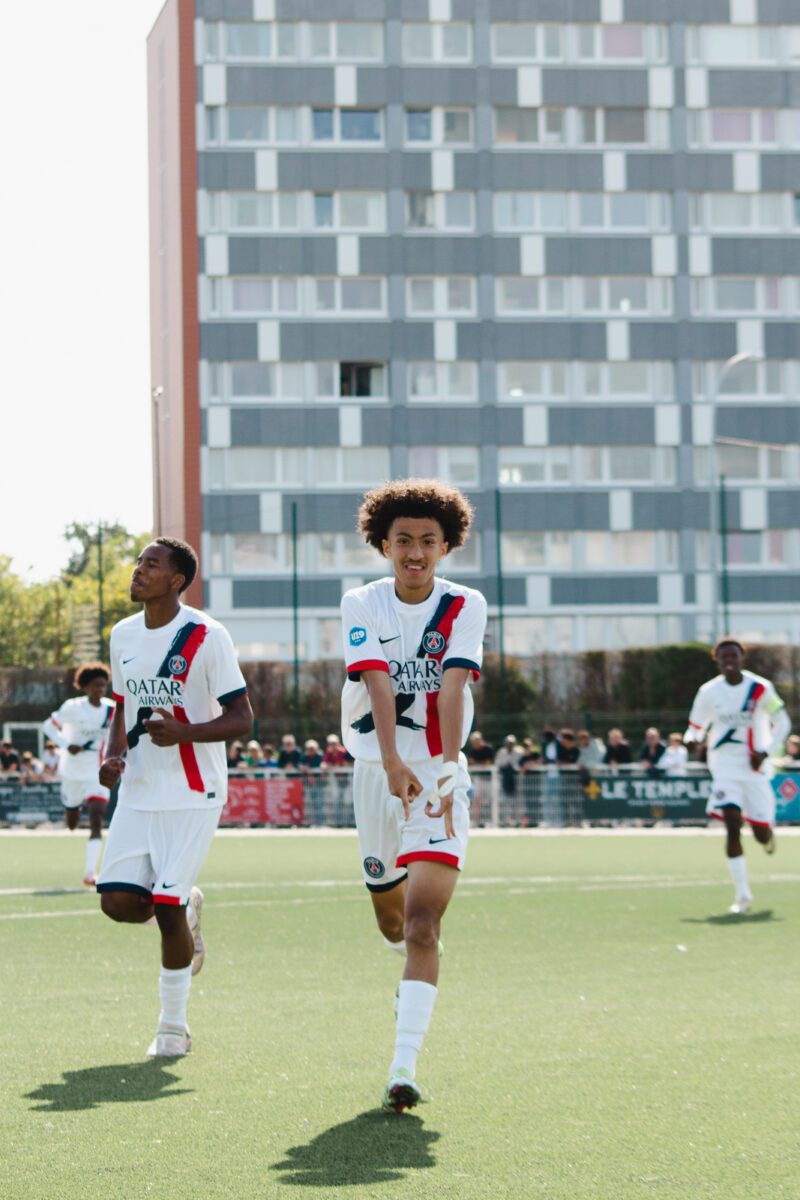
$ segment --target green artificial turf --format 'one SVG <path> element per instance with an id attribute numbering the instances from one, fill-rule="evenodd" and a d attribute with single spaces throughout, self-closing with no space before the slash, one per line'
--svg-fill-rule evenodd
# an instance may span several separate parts
<path id="1" fill-rule="evenodd" d="M 799 1194 L 796 1106 L 800 1060 L 796 1001 L 800 892 L 800 837 L 779 835 L 778 854 L 770 859 L 749 838 L 746 847 L 756 905 L 747 918 L 727 915 L 732 896 L 719 832 L 569 832 L 476 837 L 444 926 L 445 953 L 435 1014 L 416 1072 L 427 1100 L 411 1114 L 384 1114 L 377 1108 L 393 1049 L 392 998 L 402 963 L 382 946 L 360 876 L 354 835 L 219 835 L 204 867 L 206 966 L 193 983 L 189 1012 L 195 1050 L 182 1060 L 144 1060 L 158 1015 L 158 931 L 115 925 L 98 914 L 97 897 L 73 887 L 83 865 L 83 836 L 0 834 L 0 936 L 3 953 L 0 1038 L 0 1196 L 5 1200 L 202 1200 L 286 1197 L 392 1200 L 399 1198 L 602 1200 L 655 1197 L 697 1200 L 757 1200 Z"/>

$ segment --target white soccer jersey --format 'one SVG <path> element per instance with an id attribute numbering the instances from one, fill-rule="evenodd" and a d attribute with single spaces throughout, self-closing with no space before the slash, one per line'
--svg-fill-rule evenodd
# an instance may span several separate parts
<path id="1" fill-rule="evenodd" d="M 159 707 L 185 723 L 204 723 L 221 715 L 223 705 L 248 691 L 229 635 L 220 623 L 189 606 L 183 606 L 171 624 L 153 630 L 146 627 L 143 612 L 119 622 L 112 630 L 110 644 L 113 695 L 117 704 L 123 704 L 128 745 L 125 770 L 121 777 L 119 805 L 144 810 L 219 807 L 227 797 L 227 769 L 224 743 L 188 743 L 170 747 L 154 746 L 142 723 Z"/>
<path id="2" fill-rule="evenodd" d="M 685 741 L 701 741 L 708 729 L 708 765 L 714 777 L 736 778 L 753 774 L 749 755 L 754 752 L 772 753 L 788 731 L 789 725 L 783 703 L 770 681 L 744 669 L 742 682 L 731 686 L 722 674 L 701 686 L 694 700 Z M 768 757 L 759 769 L 763 775 L 772 776 L 773 770 Z"/>
<path id="3" fill-rule="evenodd" d="M 113 702 L 103 696 L 98 706 L 92 705 L 86 695 L 66 700 L 43 724 L 43 732 L 59 745 L 60 777 L 66 781 L 98 783 L 98 772 L 114 708 Z M 83 751 L 73 755 L 66 749 L 71 745 L 83 746 Z"/>
<path id="4" fill-rule="evenodd" d="M 465 666 L 477 679 L 482 663 L 482 648 L 486 622 L 486 603 L 481 593 L 436 577 L 431 595 L 421 604 L 406 604 L 397 599 L 394 578 L 385 578 L 347 592 L 341 602 L 347 680 L 342 693 L 342 739 L 351 756 L 367 762 L 381 762 L 381 755 L 371 710 L 369 694 L 360 673 L 366 670 L 385 670 L 390 677 L 396 705 L 396 742 L 398 754 L 407 763 L 422 762 L 442 753 L 437 700 L 444 669 Z M 462 744 L 466 739 L 473 720 L 473 702 L 469 686 L 465 686 Z"/>

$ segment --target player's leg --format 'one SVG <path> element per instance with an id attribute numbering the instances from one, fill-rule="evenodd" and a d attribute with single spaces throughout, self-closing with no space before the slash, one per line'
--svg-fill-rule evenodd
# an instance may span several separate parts
<path id="1" fill-rule="evenodd" d="M 775 816 L 775 795 L 770 780 L 762 774 L 754 772 L 752 780 L 748 781 L 743 815 L 750 825 L 754 837 L 764 848 L 767 854 L 772 854 L 775 850 L 774 828 Z"/>
<path id="2" fill-rule="evenodd" d="M 407 886 L 407 877 L 403 875 L 401 879 L 383 886 L 367 883 L 379 930 L 388 946 L 405 956 L 406 950 L 404 939 L 405 902 Z"/>
<path id="3" fill-rule="evenodd" d="M 726 828 L 726 855 L 729 871 L 735 888 L 736 898 L 730 912 L 744 914 L 752 905 L 752 896 L 748 882 L 747 867 L 741 840 L 741 832 L 743 824 L 742 811 L 738 804 L 728 803 L 721 806 L 721 814 Z"/>
<path id="4" fill-rule="evenodd" d="M 86 804 L 90 830 L 87 844 L 84 877 L 83 883 L 87 886 L 92 886 L 96 883 L 98 862 L 102 851 L 102 829 L 107 800 L 91 793 L 86 799 Z"/>
<path id="5" fill-rule="evenodd" d="M 156 918 L 161 935 L 161 967 L 159 979 L 160 1012 L 156 1035 L 147 1052 L 148 1057 L 172 1057 L 186 1054 L 192 1048 L 186 1015 L 192 976 L 192 965 L 195 952 L 195 937 L 190 927 L 187 907 L 218 824 L 221 806 L 209 809 L 190 809 L 152 814 L 150 849 L 155 880 L 153 891 Z"/>
<path id="6" fill-rule="evenodd" d="M 388 945 L 404 956 L 403 929 L 407 871 L 395 865 L 401 842 L 402 805 L 399 799 L 389 794 L 385 773 L 380 765 L 356 761 L 353 774 L 353 803 L 364 881 L 369 890 L 378 927 Z"/>
<path id="7" fill-rule="evenodd" d="M 75 805 L 65 806 L 64 811 L 66 827 L 72 832 L 78 827 L 81 809 L 81 804 Z"/>
<path id="8" fill-rule="evenodd" d="M 104 860 L 95 885 L 99 894 L 102 912 L 112 920 L 122 923 L 142 924 L 151 919 L 154 913 L 152 889 L 153 873 L 149 855 L 147 830 L 150 814 L 118 806 L 109 827 Z"/>

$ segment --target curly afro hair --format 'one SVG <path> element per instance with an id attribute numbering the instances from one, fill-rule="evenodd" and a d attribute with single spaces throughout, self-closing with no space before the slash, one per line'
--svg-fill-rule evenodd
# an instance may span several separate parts
<path id="1" fill-rule="evenodd" d="M 366 542 L 382 553 L 382 545 L 394 520 L 398 518 L 434 518 L 440 525 L 450 551 L 457 550 L 465 543 L 474 514 L 474 508 L 464 495 L 456 488 L 437 479 L 412 478 L 390 481 L 366 493 L 358 512 L 357 530 L 364 536 Z"/>
<path id="2" fill-rule="evenodd" d="M 96 678 L 104 678 L 107 683 L 110 679 L 110 671 L 108 667 L 101 662 L 85 663 L 77 670 L 74 679 L 74 686 L 81 690 Z"/>

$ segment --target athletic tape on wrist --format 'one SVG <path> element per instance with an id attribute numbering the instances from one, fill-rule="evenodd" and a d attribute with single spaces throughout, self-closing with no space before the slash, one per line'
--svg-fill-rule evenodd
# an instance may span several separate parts
<path id="1" fill-rule="evenodd" d="M 440 799 L 449 795 L 454 789 L 458 771 L 458 763 L 451 761 L 443 763 L 439 777 L 445 779 L 444 785 L 437 782 L 436 790 L 436 798 Z"/>

